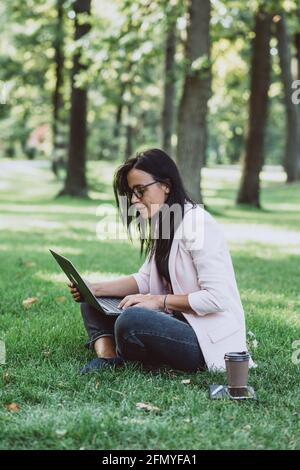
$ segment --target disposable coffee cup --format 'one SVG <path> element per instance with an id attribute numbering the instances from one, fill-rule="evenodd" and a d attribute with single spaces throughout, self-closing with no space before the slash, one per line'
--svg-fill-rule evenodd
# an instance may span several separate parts
<path id="1" fill-rule="evenodd" d="M 230 352 L 226 353 L 224 357 L 226 366 L 228 385 L 228 389 L 241 389 L 247 387 L 248 378 L 248 374 L 250 354 L 246 350 L 241 352 Z"/>

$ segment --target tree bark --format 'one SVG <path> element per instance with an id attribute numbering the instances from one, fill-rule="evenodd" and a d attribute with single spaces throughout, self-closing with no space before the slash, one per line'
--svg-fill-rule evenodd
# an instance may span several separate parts
<path id="1" fill-rule="evenodd" d="M 118 106 L 117 104 L 116 116 L 113 135 L 114 137 L 114 144 L 113 146 L 115 154 L 118 155 L 119 151 L 120 141 L 120 134 L 122 123 L 122 117 L 124 109 L 125 103 L 124 99 L 125 93 L 127 89 L 131 90 L 131 84 L 127 81 L 123 81 L 120 85 L 120 92 L 119 97 L 120 95 Z M 128 61 L 130 62 L 126 63 L 124 69 L 126 74 L 129 75 L 133 65 L 133 61 Z M 126 128 L 126 135 L 131 134 L 131 131 Z M 130 105 L 127 109 L 128 113 L 132 110 Z M 130 144 L 128 148 L 130 151 L 131 141 L 131 135 L 129 138 Z M 128 157 L 128 154 L 126 152 L 125 161 Z M 127 149 L 124 151 L 127 152 Z"/>
<path id="2" fill-rule="evenodd" d="M 287 181 L 288 183 L 296 181 L 300 178 L 300 152 L 299 129 L 300 125 L 299 106 L 294 104 L 292 101 L 292 86 L 293 80 L 291 68 L 291 55 L 289 42 L 290 40 L 287 29 L 286 21 L 283 14 L 274 16 L 274 21 L 276 25 L 276 34 L 278 42 L 278 48 L 281 71 L 284 93 L 284 99 L 286 111 L 286 141 L 284 161 L 284 167 L 287 174 Z"/>
<path id="3" fill-rule="evenodd" d="M 118 158 L 120 150 L 120 137 L 121 133 L 122 119 L 124 108 L 124 94 L 126 90 L 126 84 L 127 83 L 123 82 L 120 85 L 120 90 L 118 102 L 116 107 L 115 120 L 114 126 L 113 129 L 113 138 L 111 148 L 115 158 Z"/>
<path id="4" fill-rule="evenodd" d="M 176 42 L 176 15 L 170 19 L 167 30 L 165 50 L 165 73 L 164 94 L 162 116 L 162 146 L 165 152 L 170 155 L 172 154 L 172 148 L 171 139 L 173 130 L 174 114 L 175 83 L 175 64 Z"/>
<path id="5" fill-rule="evenodd" d="M 65 194 L 80 197 L 87 197 L 88 191 L 86 177 L 86 153 L 87 127 L 86 123 L 87 115 L 87 89 L 75 87 L 75 79 L 77 74 L 86 68 L 81 62 L 81 53 L 79 49 L 75 54 L 73 59 L 72 80 L 71 103 L 70 130 L 68 158 L 67 176 L 64 189 L 61 194 Z M 78 14 L 84 13 L 90 15 L 91 7 L 91 0 L 76 0 L 74 4 L 74 10 L 76 14 L 75 21 L 75 41 L 77 41 L 85 35 L 90 30 L 90 25 L 87 23 L 80 24 L 78 21 Z"/>
<path id="6" fill-rule="evenodd" d="M 296 33 L 295 38 L 296 58 L 297 66 L 296 79 L 300 81 L 300 33 Z M 298 144 L 300 147 L 300 103 L 299 103 L 294 106 L 297 106 L 298 110 L 298 120 L 299 118 L 298 127 Z M 300 177 L 300 157 L 298 160 L 298 180 Z M 298 16 L 300 20 L 300 15 L 298 15 Z"/>
<path id="7" fill-rule="evenodd" d="M 52 129 L 53 147 L 52 166 L 52 170 L 57 177 L 58 175 L 59 166 L 64 166 L 64 157 L 65 147 L 61 131 L 62 123 L 63 125 L 61 116 L 64 106 L 62 90 L 63 84 L 64 62 L 64 53 L 63 49 L 64 39 L 64 29 L 63 25 L 64 11 L 64 6 L 65 0 L 57 0 L 56 4 L 57 20 L 54 45 L 55 53 L 55 87 L 53 95 L 53 120 Z"/>
<path id="8" fill-rule="evenodd" d="M 120 88 L 120 96 L 116 111 L 116 115 L 114 129 L 113 135 L 116 140 L 117 140 L 116 144 L 117 144 L 120 136 L 120 130 L 121 126 L 123 109 L 124 105 L 124 95 L 126 88 L 126 82 L 122 82 Z"/>
<path id="9" fill-rule="evenodd" d="M 263 166 L 264 160 L 264 144 L 267 120 L 268 108 L 268 92 L 270 84 L 270 45 L 271 23 L 271 16 L 261 9 L 256 13 L 255 24 L 255 36 L 252 43 L 252 52 L 250 78 L 249 120 L 246 138 L 245 153 L 243 164 L 243 170 L 241 184 L 238 195 L 237 202 L 241 204 L 247 204 L 260 207 L 260 185 L 259 176 Z"/>
<path id="10" fill-rule="evenodd" d="M 295 36 L 295 44 L 296 52 L 297 70 L 297 79 L 300 80 L 300 33 L 296 33 Z"/>
<path id="11" fill-rule="evenodd" d="M 125 160 L 126 162 L 128 158 L 132 156 L 133 148 L 133 134 L 134 132 L 131 123 L 132 104 L 130 101 L 127 105 L 127 115 L 126 134 L 126 141 L 125 156 Z"/>
<path id="12" fill-rule="evenodd" d="M 178 134 L 177 161 L 185 187 L 187 188 L 190 195 L 196 202 L 201 203 L 202 199 L 200 186 L 201 174 L 201 170 L 205 156 L 207 128 L 207 105 L 210 94 L 211 81 L 210 58 L 210 36 L 209 32 L 211 4 L 209 0 L 189 0 L 187 36 L 185 55 L 187 66 L 185 72 L 183 91 L 179 107 L 178 118 Z"/>

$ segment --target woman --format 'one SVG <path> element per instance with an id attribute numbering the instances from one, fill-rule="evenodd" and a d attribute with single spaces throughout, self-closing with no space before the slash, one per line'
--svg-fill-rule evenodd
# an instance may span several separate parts
<path id="1" fill-rule="evenodd" d="M 110 281 L 90 284 L 95 296 L 117 296 L 123 298 L 119 305 L 124 311 L 117 317 L 104 317 L 86 303 L 80 304 L 83 320 L 90 339 L 87 347 L 95 350 L 97 357 L 84 366 L 82 373 L 98 370 L 105 366 L 121 366 L 127 361 L 135 361 L 156 366 L 167 365 L 174 369 L 192 372 L 203 370 L 225 369 L 224 354 L 230 351 L 246 351 L 245 324 L 244 313 L 236 283 L 232 262 L 224 237 L 216 222 L 207 211 L 192 201 L 185 190 L 176 164 L 163 150 L 151 149 L 129 159 L 115 171 L 114 188 L 117 205 L 126 221 L 129 232 L 133 221 L 137 221 L 141 240 L 141 252 L 147 254 L 146 260 L 137 273 Z M 81 301 L 79 292 L 70 284 L 70 289 L 75 301 Z"/>

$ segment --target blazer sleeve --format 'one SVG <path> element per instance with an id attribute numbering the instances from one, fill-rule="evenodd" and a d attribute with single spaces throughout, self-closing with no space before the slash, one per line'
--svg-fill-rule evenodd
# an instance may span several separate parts
<path id="1" fill-rule="evenodd" d="M 138 272 L 132 274 L 132 275 L 135 279 L 137 283 L 140 295 L 141 294 L 145 294 L 149 293 L 150 289 L 150 268 L 151 264 L 148 256 L 145 261 L 141 267 L 140 268 Z"/>
<path id="2" fill-rule="evenodd" d="M 191 255 L 197 275 L 197 280 L 199 287 L 198 291 L 188 294 L 188 301 L 193 311 L 201 316 L 226 310 L 229 308 L 229 303 L 228 282 L 226 281 L 232 274 L 228 266 L 228 256 L 229 254 L 226 241 L 222 231 L 218 224 L 209 213 L 203 210 L 202 221 L 203 227 L 202 234 L 198 229 L 195 234 L 196 244 L 189 243 L 183 238 L 185 248 Z"/>

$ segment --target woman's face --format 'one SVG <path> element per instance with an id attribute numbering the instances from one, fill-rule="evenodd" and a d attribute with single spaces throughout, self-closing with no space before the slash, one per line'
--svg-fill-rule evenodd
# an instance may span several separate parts
<path id="1" fill-rule="evenodd" d="M 155 182 L 154 178 L 148 173 L 137 169 L 133 169 L 128 172 L 127 179 L 128 185 L 131 190 L 141 191 L 138 198 L 136 194 L 132 193 L 131 202 L 139 211 L 143 219 L 150 218 L 155 214 L 164 203 L 169 195 L 170 189 L 167 185 L 159 182 Z M 149 183 L 154 183 L 146 187 L 145 188 Z"/>

